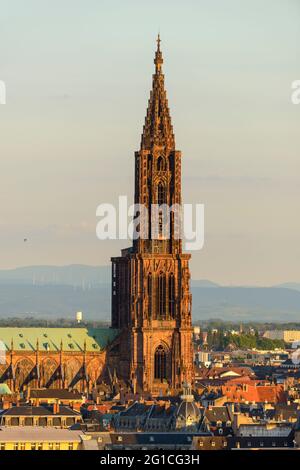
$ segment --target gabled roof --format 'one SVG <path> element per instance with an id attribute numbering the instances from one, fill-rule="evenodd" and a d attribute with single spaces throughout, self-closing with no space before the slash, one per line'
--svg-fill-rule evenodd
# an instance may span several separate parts
<path id="1" fill-rule="evenodd" d="M 158 418 L 160 419 L 162 418 L 167 419 L 175 415 L 176 410 L 176 406 L 173 405 L 167 406 L 156 404 L 152 406 L 149 416 L 149 419 L 154 419 Z"/>
<path id="2" fill-rule="evenodd" d="M 231 421 L 231 417 L 229 413 L 228 408 L 225 406 L 219 406 L 221 407 L 216 407 L 208 408 L 204 411 L 205 416 L 209 422 L 215 422 L 219 421 L 224 422 Z"/>
<path id="3" fill-rule="evenodd" d="M 122 417 L 128 417 L 141 416 L 145 414 L 150 410 L 152 405 L 147 405 L 143 403 L 135 402 L 125 410 L 120 412 L 119 416 Z"/>
<path id="4" fill-rule="evenodd" d="M 222 367 L 198 368 L 196 371 L 196 376 L 197 380 L 208 379 L 229 379 L 235 377 L 254 377 L 254 371 L 250 367 L 246 366 L 235 367 L 235 366 L 230 367 L 226 367 Z"/>
<path id="5" fill-rule="evenodd" d="M 59 389 L 30 389 L 30 398 L 39 399 L 55 399 L 53 398 L 64 400 L 82 400 L 83 396 L 83 394 L 74 389 L 75 390 Z"/>
<path id="6" fill-rule="evenodd" d="M 26 405 L 22 406 L 14 406 L 2 412 L 1 416 L 12 416 L 16 417 L 23 416 L 29 416 L 27 417 L 36 416 L 80 416 L 80 413 L 74 410 L 69 407 L 60 405 L 59 407 L 59 411 L 55 414 L 52 406 L 33 406 Z"/>
<path id="7" fill-rule="evenodd" d="M 80 436 L 82 433 L 82 431 L 75 431 L 67 429 L 62 429 L 55 427 L 31 426 L 26 426 L 22 427 L 16 426 L 10 427 L 4 426 L 0 426 L 0 438 L 1 442 L 41 442 L 45 441 L 49 442 L 81 442 Z"/>
<path id="8" fill-rule="evenodd" d="M 208 435 L 208 433 L 200 433 L 170 432 L 134 432 L 120 433 L 116 432 L 110 434 L 112 444 L 117 445 L 125 446 L 126 445 L 149 445 L 153 446 L 166 445 L 170 446 L 191 445 L 194 436 Z"/>

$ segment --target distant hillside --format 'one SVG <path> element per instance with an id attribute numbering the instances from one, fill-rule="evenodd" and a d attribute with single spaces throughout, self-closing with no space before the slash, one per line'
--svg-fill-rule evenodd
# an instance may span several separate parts
<path id="1" fill-rule="evenodd" d="M 220 318 L 227 321 L 260 321 L 264 322 L 273 321 L 279 322 L 288 321 L 299 321 L 300 317 L 300 291 L 284 288 L 277 288 L 271 287 L 267 288 L 249 287 L 219 287 L 215 288 L 192 288 L 193 300 L 193 319 L 205 319 Z"/>
<path id="2" fill-rule="evenodd" d="M 32 285 L 20 284 L 16 285 L 0 283 L 0 318 L 4 318 L 16 316 L 30 316 L 44 318 L 50 317 L 57 318 L 75 318 L 76 311 L 82 311 L 85 319 L 106 321 L 110 319 L 110 286 L 103 286 L 84 288 L 78 286 L 56 285 Z"/>
<path id="3" fill-rule="evenodd" d="M 282 288 L 286 288 L 300 291 L 300 283 L 285 283 L 281 284 L 273 287 Z"/>
<path id="4" fill-rule="evenodd" d="M 19 268 L 12 270 L 0 270 L 0 318 L 16 316 L 33 316 L 45 318 L 74 318 L 75 312 L 79 310 L 84 312 L 85 319 L 109 321 L 110 317 L 110 287 L 111 275 L 109 266 L 101 266 L 95 267 L 82 265 L 60 266 L 38 266 Z M 254 287 L 224 287 L 207 280 L 192 280 L 193 306 L 193 317 L 194 321 L 218 318 L 226 321 L 234 321 L 291 322 L 300 320 L 300 290 L 287 287 L 291 284 L 275 287 L 262 288 Z"/>
<path id="5" fill-rule="evenodd" d="M 96 286 L 100 284 L 109 284 L 111 279 L 111 270 L 110 266 L 98 266 L 76 265 L 71 265 L 67 266 L 34 266 L 22 267 L 10 270 L 0 270 L 0 284 L 21 284 L 44 285 L 65 285 L 88 287 Z"/>
<path id="6" fill-rule="evenodd" d="M 219 285 L 211 281 L 207 280 L 192 280 L 191 283 L 192 287 L 210 288 L 214 288 L 219 287 Z"/>

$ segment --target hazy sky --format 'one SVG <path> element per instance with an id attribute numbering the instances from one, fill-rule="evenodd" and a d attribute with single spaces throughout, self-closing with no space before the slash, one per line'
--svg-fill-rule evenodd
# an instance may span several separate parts
<path id="1" fill-rule="evenodd" d="M 288 281 L 300 281 L 300 105 L 291 105 L 291 82 L 300 78 L 300 0 L 181 0 L 147 1 L 57 0 L 0 0 L 0 79 L 5 81 L 7 89 L 7 104 L 0 107 L 0 269 L 24 265 L 85 263 L 90 264 L 108 264 L 111 256 L 118 255 L 121 244 L 117 242 L 100 242 L 95 237 L 96 208 L 99 203 L 116 201 L 119 194 L 133 195 L 133 175 L 134 151 L 138 149 L 151 84 L 156 33 L 161 32 L 167 90 L 176 137 L 177 148 L 183 151 L 183 185 L 185 202 L 202 202 L 206 207 L 205 245 L 203 250 L 193 254 L 191 267 L 193 278 L 205 278 L 225 284 L 267 285 Z"/>

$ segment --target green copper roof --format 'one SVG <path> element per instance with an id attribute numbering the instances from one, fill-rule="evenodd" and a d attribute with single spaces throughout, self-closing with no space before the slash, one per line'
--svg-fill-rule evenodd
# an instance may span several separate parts
<path id="1" fill-rule="evenodd" d="M 59 351 L 62 343 L 64 351 L 75 351 L 73 352 L 83 351 L 85 342 L 87 352 L 96 352 L 105 349 L 108 344 L 118 335 L 119 330 L 108 328 L 30 328 L 4 327 L 0 329 L 0 339 L 4 344 L 6 350 L 10 350 L 12 341 L 14 350 L 35 351 L 38 343 L 40 351 Z"/>
<path id="2" fill-rule="evenodd" d="M 10 389 L 7 384 L 3 383 L 0 383 L 0 395 L 11 395 L 12 393 Z"/>

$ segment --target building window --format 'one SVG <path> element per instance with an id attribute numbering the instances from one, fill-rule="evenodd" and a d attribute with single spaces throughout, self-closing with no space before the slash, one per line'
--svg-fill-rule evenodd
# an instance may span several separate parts
<path id="1" fill-rule="evenodd" d="M 53 442 L 49 442 L 48 447 L 49 450 L 54 450 L 54 443 Z"/>
<path id="2" fill-rule="evenodd" d="M 163 216 L 162 211 L 159 211 L 159 218 L 158 229 L 159 229 L 158 231 L 160 238 L 163 234 Z"/>
<path id="3" fill-rule="evenodd" d="M 37 450 L 41 451 L 42 449 L 43 451 L 43 443 L 38 443 Z"/>
<path id="4" fill-rule="evenodd" d="M 15 442 L 13 448 L 14 446 L 14 450 L 19 450 L 19 446 L 18 442 Z"/>
<path id="5" fill-rule="evenodd" d="M 0 443 L 0 450 L 5 450 L 5 443 Z"/>
<path id="6" fill-rule="evenodd" d="M 31 450 L 36 450 L 36 443 L 31 443 Z"/>
<path id="7" fill-rule="evenodd" d="M 122 440 L 122 436 L 118 436 L 117 439 L 119 442 L 122 442 L 123 438 Z"/>
<path id="8" fill-rule="evenodd" d="M 155 352 L 155 379 L 158 379 L 162 381 L 167 378 L 166 370 L 167 362 L 166 352 L 162 345 L 158 346 Z"/>
<path id="9" fill-rule="evenodd" d="M 29 418 L 27 416 L 24 420 L 24 425 L 27 426 L 33 426 L 34 422 L 33 424 L 33 418 Z"/>
<path id="10" fill-rule="evenodd" d="M 113 277 L 115 278 L 116 276 L 116 263 L 113 263 L 112 268 Z"/>
<path id="11" fill-rule="evenodd" d="M 164 184 L 161 182 L 159 182 L 157 188 L 157 201 L 158 205 L 166 204 L 166 190 Z"/>
<path id="12" fill-rule="evenodd" d="M 175 282 L 173 273 L 172 272 L 169 278 L 169 314 L 171 318 L 174 318 L 175 316 Z"/>
<path id="13" fill-rule="evenodd" d="M 60 443 L 55 443 L 55 450 L 60 450 Z"/>
<path id="14" fill-rule="evenodd" d="M 74 450 L 74 446 L 72 442 L 71 441 L 68 445 L 68 450 Z"/>
<path id="15" fill-rule="evenodd" d="M 152 313 L 152 277 L 151 272 L 148 276 L 147 288 L 148 292 L 148 313 L 150 317 Z"/>
<path id="16" fill-rule="evenodd" d="M 23 443 L 20 443 L 20 450 L 25 450 L 26 449 L 26 445 L 23 441 Z"/>
<path id="17" fill-rule="evenodd" d="M 161 320 L 165 318 L 166 296 L 166 279 L 164 274 L 160 273 L 158 277 L 157 301 L 157 312 L 158 316 Z"/>
<path id="18" fill-rule="evenodd" d="M 66 426 L 69 427 L 75 424 L 75 418 L 73 418 L 67 417 L 66 420 Z"/>
<path id="19" fill-rule="evenodd" d="M 160 171 L 164 171 L 165 169 L 165 163 L 163 157 L 160 156 L 157 161 L 157 170 Z"/>

